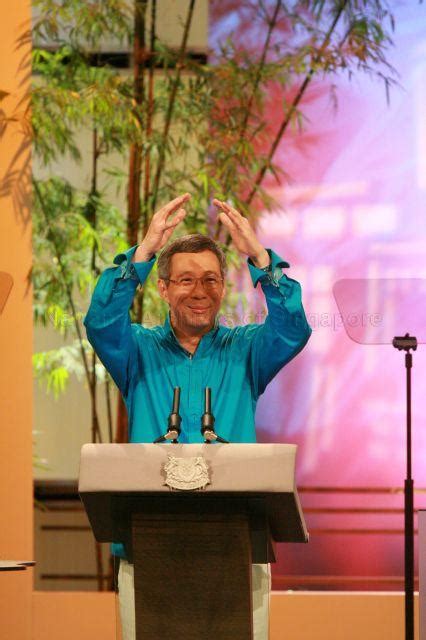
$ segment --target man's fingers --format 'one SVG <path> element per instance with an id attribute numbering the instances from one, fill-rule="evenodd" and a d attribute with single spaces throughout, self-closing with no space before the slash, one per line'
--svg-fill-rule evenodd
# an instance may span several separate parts
<path id="1" fill-rule="evenodd" d="M 230 229 L 235 231 L 241 229 L 241 222 L 240 217 L 235 215 L 229 208 L 221 207 L 221 211 L 218 216 L 222 223 Z"/>
<path id="2" fill-rule="evenodd" d="M 213 199 L 213 201 L 212 201 L 215 206 L 225 212 L 227 212 L 227 211 L 229 207 L 226 203 L 217 199 Z"/>
<path id="3" fill-rule="evenodd" d="M 226 203 L 217 199 L 213 199 L 213 203 L 219 208 L 227 215 L 229 219 L 231 219 L 236 226 L 239 226 L 244 219 L 242 215 L 235 209 Z"/>
<path id="4" fill-rule="evenodd" d="M 171 201 L 161 208 L 158 213 L 161 214 L 161 218 L 166 219 L 172 213 L 181 208 L 183 204 L 187 202 L 191 197 L 191 193 L 186 193 L 181 195 Z"/>
<path id="5" fill-rule="evenodd" d="M 220 213 L 219 211 L 218 217 L 223 224 L 230 230 L 236 230 L 236 226 L 233 221 L 227 214 L 227 212 L 225 212 L 221 211 Z"/>
<path id="6" fill-rule="evenodd" d="M 184 219 L 187 214 L 186 210 L 182 208 L 177 211 L 177 212 L 174 218 L 165 223 L 164 228 L 165 231 L 176 226 Z"/>
<path id="7" fill-rule="evenodd" d="M 175 213 L 175 214 L 173 218 L 164 221 L 164 228 L 165 230 L 171 227 L 175 226 L 184 219 L 187 213 L 185 209 L 181 208 Z"/>
<path id="8" fill-rule="evenodd" d="M 167 243 L 169 239 L 173 232 L 174 228 L 172 227 L 171 227 L 164 232 L 163 237 L 163 246 Z"/>
<path id="9" fill-rule="evenodd" d="M 236 209 L 226 203 L 222 203 L 224 204 L 226 213 L 234 220 L 237 224 L 241 222 L 245 219 Z"/>

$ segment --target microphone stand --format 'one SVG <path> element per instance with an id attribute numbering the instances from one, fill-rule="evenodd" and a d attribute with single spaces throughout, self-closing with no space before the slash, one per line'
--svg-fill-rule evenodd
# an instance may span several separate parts
<path id="1" fill-rule="evenodd" d="M 406 477 L 404 484 L 404 541 L 405 563 L 405 640 L 414 640 L 414 494 L 414 484 L 412 476 L 412 449 L 411 426 L 411 379 L 412 357 L 411 348 L 414 352 L 417 348 L 417 339 L 407 333 L 403 336 L 395 337 L 392 342 L 393 346 L 399 350 L 405 350 L 406 384 Z"/>
<path id="2" fill-rule="evenodd" d="M 182 419 L 179 413 L 180 395 L 181 387 L 175 387 L 174 390 L 173 402 L 172 411 L 168 418 L 168 426 L 166 434 L 154 440 L 154 443 L 160 443 L 170 441 L 174 444 L 178 444 L 178 438 L 181 432 L 181 423 Z"/>
<path id="3" fill-rule="evenodd" d="M 215 432 L 214 427 L 215 419 L 211 411 L 211 388 L 207 387 L 205 389 L 205 404 L 204 413 L 201 418 L 201 428 L 200 430 L 206 444 L 210 444 L 213 442 L 225 443 L 229 443 L 228 441 L 221 437 Z"/>

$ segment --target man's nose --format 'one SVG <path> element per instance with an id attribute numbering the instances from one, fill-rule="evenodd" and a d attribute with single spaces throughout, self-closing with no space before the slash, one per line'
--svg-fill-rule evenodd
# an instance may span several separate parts
<path id="1" fill-rule="evenodd" d="M 201 278 L 197 279 L 194 285 L 191 293 L 194 295 L 201 296 L 199 295 L 205 296 L 206 292 Z"/>

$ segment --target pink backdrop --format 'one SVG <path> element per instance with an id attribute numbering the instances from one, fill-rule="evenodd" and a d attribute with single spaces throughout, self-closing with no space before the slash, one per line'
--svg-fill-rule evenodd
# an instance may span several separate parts
<path id="1" fill-rule="evenodd" d="M 426 278 L 426 12 L 424 6 L 409 2 L 395 9 L 396 31 L 390 61 L 400 74 L 400 87 L 391 89 L 391 100 L 388 106 L 383 84 L 358 74 L 352 80 L 336 79 L 339 110 L 335 113 L 327 86 L 316 81 L 306 95 L 305 112 L 309 119 L 305 133 L 284 140 L 275 158 L 291 176 L 291 184 L 278 187 L 271 182 L 271 190 L 281 210 L 264 214 L 260 229 L 261 239 L 291 263 L 289 275 L 302 282 L 304 305 L 314 333 L 305 350 L 278 375 L 259 402 L 257 417 L 259 440 L 298 443 L 298 484 L 304 486 L 350 486 L 399 487 L 405 476 L 405 373 L 403 356 L 391 346 L 359 345 L 347 338 L 332 291 L 333 283 L 342 278 Z M 388 576 L 403 575 L 403 536 L 383 533 L 373 535 L 338 533 L 327 535 L 314 532 L 310 545 L 281 548 L 275 574 L 318 574 Z M 426 487 L 426 414 L 423 401 L 426 396 L 426 349 L 422 344 L 414 354 L 413 385 L 413 473 L 417 487 Z M 307 513 L 307 523 L 313 531 L 326 527 L 349 528 L 403 528 L 403 515 L 340 515 Z M 211 46 L 227 31 L 241 38 L 240 12 L 223 2 L 211 4 Z M 345 498 L 345 505 L 402 507 L 402 497 L 353 495 Z M 342 498 L 301 494 L 304 507 L 343 505 Z M 271 122 L 277 124 L 279 115 L 272 90 L 270 104 Z M 426 499 L 420 495 L 415 502 L 425 507 Z M 426 326 L 420 338 L 426 341 Z"/>

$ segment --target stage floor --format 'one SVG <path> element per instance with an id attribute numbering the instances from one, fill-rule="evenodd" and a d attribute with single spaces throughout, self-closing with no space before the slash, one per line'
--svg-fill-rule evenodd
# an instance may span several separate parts
<path id="1" fill-rule="evenodd" d="M 271 599 L 271 617 L 270 640 L 404 640 L 404 595 L 400 592 L 303 592 L 273 591 Z M 32 640 L 76 640 L 91 640 L 95 637 L 105 640 L 116 640 L 115 597 L 113 593 L 79 592 L 39 592 L 33 592 L 33 629 Z M 416 593 L 416 630 L 418 626 L 418 597 Z"/>

